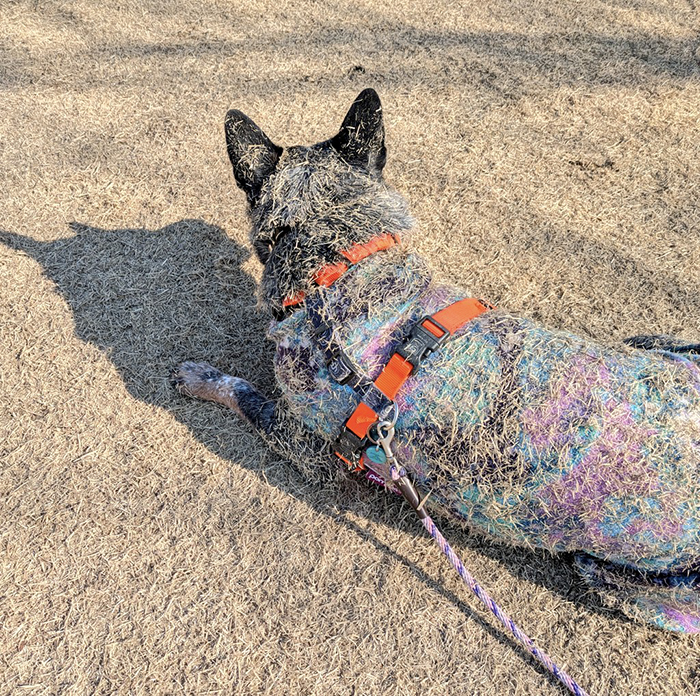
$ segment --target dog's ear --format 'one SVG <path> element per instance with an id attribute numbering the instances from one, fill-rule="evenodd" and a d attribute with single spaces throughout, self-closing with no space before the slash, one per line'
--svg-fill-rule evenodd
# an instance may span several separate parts
<path id="1" fill-rule="evenodd" d="M 384 129 L 381 103 L 377 92 L 370 88 L 361 92 L 355 100 L 348 112 L 337 135 L 330 140 L 331 145 L 345 161 L 352 165 L 361 166 L 372 172 L 380 173 L 386 163 L 386 151 L 384 139 Z"/>
<path id="2" fill-rule="evenodd" d="M 238 110 L 230 110 L 227 114 L 225 120 L 225 131 L 228 154 L 232 164 L 235 179 L 238 186 L 245 191 L 250 203 L 254 202 L 264 181 L 274 170 L 283 149 L 275 145 L 251 119 Z"/>

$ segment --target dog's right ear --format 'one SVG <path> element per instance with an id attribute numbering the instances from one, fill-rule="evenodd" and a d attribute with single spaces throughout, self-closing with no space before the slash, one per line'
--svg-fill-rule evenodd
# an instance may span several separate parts
<path id="1" fill-rule="evenodd" d="M 259 193 L 264 180 L 274 171 L 283 149 L 275 145 L 251 119 L 238 110 L 231 110 L 226 114 L 225 127 L 227 149 L 233 168 L 234 175 L 237 185 L 246 192 L 249 203 L 253 204 Z"/>
<path id="2" fill-rule="evenodd" d="M 362 167 L 373 173 L 381 173 L 386 161 L 386 152 L 382 108 L 378 93 L 373 89 L 369 88 L 362 91 L 355 100 L 342 123 L 339 133 L 329 141 L 331 145 L 346 162 L 353 165 Z"/>

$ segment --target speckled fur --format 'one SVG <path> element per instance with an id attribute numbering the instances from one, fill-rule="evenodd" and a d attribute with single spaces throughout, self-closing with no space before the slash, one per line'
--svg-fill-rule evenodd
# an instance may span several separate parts
<path id="1" fill-rule="evenodd" d="M 631 616 L 674 631 L 700 632 L 700 360 L 692 349 L 661 337 L 635 337 L 632 347 L 606 348 L 565 332 L 547 329 L 503 311 L 491 311 L 470 322 L 424 363 L 398 394 L 397 453 L 424 494 L 431 490 L 431 512 L 456 519 L 495 538 L 555 552 L 576 552 L 577 567 L 588 583 Z M 337 137 L 312 147 L 278 148 L 244 115 L 231 111 L 227 120 L 227 136 L 236 179 L 251 201 L 252 242 L 263 263 L 262 301 L 278 314 L 284 298 L 302 291 L 320 303 L 325 319 L 335 327 L 336 339 L 361 371 L 374 379 L 415 320 L 469 295 L 465 290 L 435 283 L 425 262 L 402 246 L 377 254 L 357 264 L 329 288 L 316 288 L 310 277 L 323 264 L 340 260 L 340 251 L 382 233 L 401 234 L 413 225 L 404 201 L 383 182 L 381 171 L 385 156 L 379 99 L 370 89 L 358 96 Z M 185 393 L 224 403 L 248 419 L 269 443 L 314 479 L 334 465 L 329 447 L 358 400 L 353 391 L 332 381 L 311 335 L 304 305 L 270 326 L 270 337 L 276 344 L 275 373 L 283 394 L 277 402 L 266 401 L 245 381 L 212 372 L 212 367 L 185 363 L 175 377 Z"/>

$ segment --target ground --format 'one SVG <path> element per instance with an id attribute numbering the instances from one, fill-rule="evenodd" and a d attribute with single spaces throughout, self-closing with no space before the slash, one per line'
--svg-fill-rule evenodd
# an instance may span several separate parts
<path id="1" fill-rule="evenodd" d="M 700 337 L 700 9 L 694 0 L 536 0 L 349 2 L 184 0 L 60 1 L 5 0 L 0 7 L 0 353 L 0 692 L 4 694 L 533 694 L 564 693 L 479 606 L 400 500 L 350 481 L 319 484 L 304 480 L 221 407 L 188 401 L 169 388 L 168 372 L 183 359 L 204 360 L 271 390 L 265 315 L 255 305 L 259 266 L 248 247 L 244 197 L 234 185 L 224 145 L 223 116 L 230 107 L 246 111 L 279 145 L 310 143 L 333 136 L 355 95 L 366 86 L 377 88 L 384 105 L 388 152 L 387 178 L 408 197 L 421 229 L 413 243 L 443 276 L 502 307 L 610 343 L 644 332 Z M 700 692 L 700 639 L 670 635 L 630 622 L 589 595 L 565 559 L 499 546 L 447 525 L 445 533 L 471 571 L 523 628 L 592 694 L 675 694 Z"/>

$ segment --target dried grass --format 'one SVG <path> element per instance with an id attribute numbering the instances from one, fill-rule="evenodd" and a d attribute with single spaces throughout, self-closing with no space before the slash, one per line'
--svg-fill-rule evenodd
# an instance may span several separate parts
<path id="1" fill-rule="evenodd" d="M 227 108 L 240 107 L 284 145 L 331 136 L 360 88 L 374 85 L 384 100 L 389 154 L 387 177 L 408 198 L 424 233 L 415 243 L 442 276 L 474 288 L 500 306 L 605 342 L 640 333 L 673 333 L 696 340 L 700 326 L 700 161 L 698 13 L 691 0 L 544 3 L 538 0 L 472 5 L 406 0 L 384 7 L 371 0 L 343 4 L 127 1 L 118 3 L 5 2 L 0 9 L 1 230 L 0 357 L 0 494 L 0 689 L 1 693 L 559 694 L 561 689 L 528 662 L 462 587 L 399 502 L 352 484 L 312 487 L 268 453 L 229 413 L 176 397 L 165 383 L 169 368 L 184 358 L 205 359 L 270 389 L 269 352 L 254 295 L 261 268 L 249 256 L 243 196 L 232 185 L 221 125 Z M 679 638 L 639 626 L 597 605 L 565 563 L 534 553 L 486 544 L 448 527 L 447 535 L 498 601 L 593 694 L 691 693 L 700 690 L 699 639 Z"/>

